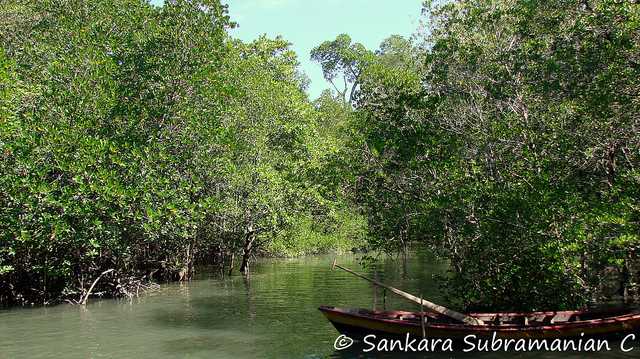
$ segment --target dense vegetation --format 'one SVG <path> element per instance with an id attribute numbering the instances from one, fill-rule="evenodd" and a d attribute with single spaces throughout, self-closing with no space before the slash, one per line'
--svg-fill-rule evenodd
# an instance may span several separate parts
<path id="1" fill-rule="evenodd" d="M 147 280 L 191 278 L 196 264 L 217 264 L 247 273 L 252 256 L 261 253 L 293 255 L 366 246 L 373 251 L 403 254 L 412 243 L 428 246 L 450 263 L 450 275 L 442 280 L 453 304 L 461 308 L 522 309 L 574 308 L 594 299 L 604 270 L 620 272 L 630 289 L 638 279 L 629 269 L 640 246 L 640 11 L 634 1 L 592 0 L 463 0 L 423 5 L 429 29 L 411 40 L 392 35 L 373 52 L 344 34 L 321 44 L 311 52 L 332 87 L 312 102 L 304 92 L 307 81 L 285 39 L 260 38 L 249 44 L 230 38 L 226 30 L 235 26 L 218 0 L 169 1 L 157 8 L 141 0 L 84 1 L 80 0 L 2 1 L 0 11 L 0 303 L 43 303 L 81 297 L 99 274 L 111 268 L 98 290 L 109 295 L 125 295 Z"/>
<path id="2" fill-rule="evenodd" d="M 460 307 L 487 307 L 491 309 L 556 309 L 577 307 L 596 297 L 604 269 L 625 275 L 629 289 L 639 278 L 628 270 L 640 245 L 640 35 L 640 5 L 623 1 L 550 1 L 476 0 L 424 5 L 430 31 L 416 44 L 393 36 L 375 54 L 364 53 L 345 36 L 319 46 L 315 51 L 328 53 L 317 57 L 330 80 L 336 71 L 344 71 L 347 82 L 358 89 L 353 97 L 357 156 L 360 160 L 353 198 L 367 212 L 372 246 L 390 251 L 401 250 L 412 242 L 422 242 L 450 261 L 451 271 L 445 282 L 447 291 Z"/>
<path id="3" fill-rule="evenodd" d="M 108 295 L 125 295 L 136 291 L 142 280 L 191 279 L 195 264 L 218 263 L 248 273 L 248 263 L 257 252 L 296 254 L 329 249 L 350 249 L 346 238 L 362 238 L 364 222 L 341 199 L 325 199 L 322 185 L 312 181 L 326 156 L 318 142 L 330 140 L 318 134 L 321 117 L 304 92 L 305 80 L 297 70 L 297 59 L 284 40 L 261 38 L 249 44 L 230 39 L 226 30 L 233 25 L 218 1 L 175 1 L 158 8 L 138 0 L 87 1 L 2 1 L 0 12 L 2 120 L 0 130 L 0 303 L 42 303 L 81 298 L 101 272 L 114 268 L 100 282 L 98 291 Z M 307 236 L 296 241 L 302 231 Z"/>

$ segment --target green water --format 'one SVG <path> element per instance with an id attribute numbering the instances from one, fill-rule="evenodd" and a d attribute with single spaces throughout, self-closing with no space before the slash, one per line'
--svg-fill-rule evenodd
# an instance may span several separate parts
<path id="1" fill-rule="evenodd" d="M 330 272 L 330 257 L 314 257 L 292 260 L 262 260 L 254 266 L 249 281 L 237 276 L 221 279 L 215 274 L 200 274 L 198 279 L 188 283 L 163 285 L 161 290 L 134 300 L 106 300 L 90 302 L 86 309 L 77 306 L 63 305 L 45 308 L 0 310 L 0 358 L 154 358 L 233 358 L 369 358 L 380 357 L 403 358 L 420 356 L 405 354 L 364 354 L 358 350 L 335 351 L 332 346 L 338 334 L 317 309 L 318 305 L 355 306 L 369 308 L 375 305 L 382 308 L 382 297 L 367 283 L 343 272 Z M 404 271 L 401 262 L 390 259 L 364 272 L 381 280 L 437 301 L 441 298 L 432 274 L 443 271 L 443 266 L 426 254 L 415 254 L 408 262 Z M 640 357 L 640 340 L 636 350 L 626 355 L 616 352 L 592 354 L 544 353 L 528 354 L 529 358 L 580 358 L 587 357 L 620 358 Z M 392 308 L 417 309 L 401 299 L 386 297 L 387 306 Z M 344 256 L 338 259 L 344 265 L 359 269 L 354 256 Z M 428 353 L 421 356 L 444 358 L 462 356 L 449 353 Z M 484 354 L 487 358 L 499 356 L 495 354 Z M 513 353 L 499 357 L 516 357 Z"/>

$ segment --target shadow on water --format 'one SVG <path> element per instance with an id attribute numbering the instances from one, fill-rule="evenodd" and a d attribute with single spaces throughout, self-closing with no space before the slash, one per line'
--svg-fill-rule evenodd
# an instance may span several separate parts
<path id="1" fill-rule="evenodd" d="M 251 277 L 234 276 L 220 279 L 194 281 L 188 285 L 189 295 L 182 294 L 185 303 L 155 309 L 149 319 L 149 324 L 158 328 L 169 328 L 175 330 L 195 329 L 207 331 L 212 334 L 166 340 L 162 346 L 166 352 L 174 353 L 184 351 L 194 352 L 225 349 L 234 342 L 241 346 L 256 346 L 261 348 L 260 357 L 290 357 L 286 354 L 296 353 L 292 357 L 315 355 L 326 357 L 330 354 L 337 333 L 317 309 L 322 304 L 382 308 L 384 302 L 389 308 L 397 306 L 398 302 L 389 296 L 383 297 L 381 291 L 375 292 L 371 285 L 348 274 L 330 270 L 331 257 L 296 260 L 264 260 L 257 265 Z M 421 278 L 401 278 L 400 268 L 389 261 L 370 268 L 365 272 L 382 280 L 403 281 L 406 286 L 419 286 L 425 283 Z M 361 270 L 353 257 L 341 257 L 341 263 Z M 409 309 L 416 309 L 409 305 Z"/>

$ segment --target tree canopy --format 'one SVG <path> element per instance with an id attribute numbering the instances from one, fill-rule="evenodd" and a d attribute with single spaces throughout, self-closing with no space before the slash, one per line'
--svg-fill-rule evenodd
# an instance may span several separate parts
<path id="1" fill-rule="evenodd" d="M 312 169 L 321 167 L 322 149 L 316 148 L 319 113 L 304 94 L 305 78 L 298 72 L 296 56 L 283 39 L 260 38 L 248 44 L 228 37 L 227 30 L 234 25 L 219 1 L 175 1 L 158 8 L 140 0 L 64 1 L 4 1 L 0 6 L 2 52 L 0 56 L 1 105 L 0 152 L 0 301 L 8 303 L 45 303 L 82 297 L 98 274 L 114 268 L 100 283 L 99 291 L 108 295 L 129 295 L 146 279 L 191 279 L 196 264 L 220 263 L 247 273 L 253 256 L 261 252 L 292 253 L 350 249 L 336 235 L 360 222 L 356 214 L 335 224 L 327 219 L 348 210 L 348 206 L 324 200 L 312 178 Z M 303 239 L 292 235 L 300 228 L 307 234 Z M 286 242 L 291 237 L 304 244 Z"/>
<path id="2" fill-rule="evenodd" d="M 469 0 L 425 2 L 423 13 L 430 29 L 409 39 L 393 34 L 376 49 L 368 49 L 345 34 L 319 44 L 310 54 L 332 87 L 313 101 L 304 93 L 308 83 L 288 42 L 280 37 L 241 42 L 227 34 L 234 24 L 218 0 L 178 0 L 156 7 L 143 0 L 86 1 L 82 0 L 1 1 L 0 7 L 0 304 L 54 303 L 85 296 L 92 281 L 108 270 L 97 291 L 105 295 L 130 295 L 150 280 L 185 280 L 192 277 L 197 264 L 214 264 L 248 274 L 252 258 L 260 254 L 295 255 L 366 247 L 368 254 L 404 252 L 417 245 L 427 247 L 449 263 L 450 272 L 441 279 L 452 305 L 464 309 L 520 310 L 576 308 L 600 299 L 601 273 L 616 270 L 624 279 L 624 292 L 640 292 L 637 264 L 640 244 L 640 82 L 640 8 L 632 1 L 594 0 L 583 1 Z"/>
<path id="3" fill-rule="evenodd" d="M 361 70 L 359 95 L 355 109 L 361 119 L 358 125 L 364 164 L 358 176 L 357 201 L 366 207 L 375 248 L 398 249 L 410 241 L 424 243 L 451 261 L 451 275 L 446 282 L 452 301 L 458 301 L 460 306 L 499 309 L 545 309 L 574 308 L 596 298 L 602 268 L 611 267 L 623 272 L 640 244 L 639 210 L 639 124 L 638 102 L 639 10 L 630 2 L 596 1 L 505 1 L 482 0 L 424 4 L 431 30 L 421 46 L 390 46 L 392 39 L 384 43 L 375 60 Z"/>

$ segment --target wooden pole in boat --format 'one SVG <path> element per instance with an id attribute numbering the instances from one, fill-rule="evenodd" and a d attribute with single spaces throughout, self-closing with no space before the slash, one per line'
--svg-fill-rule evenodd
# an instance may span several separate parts
<path id="1" fill-rule="evenodd" d="M 373 311 L 376 311 L 377 309 L 378 291 L 378 286 L 373 285 Z M 375 277 L 377 278 L 377 272 Z"/>
<path id="2" fill-rule="evenodd" d="M 342 266 L 337 264 L 337 259 L 334 259 L 332 266 L 333 271 L 336 267 L 341 269 L 360 278 L 364 279 L 376 285 L 386 289 L 408 300 L 428 308 L 433 311 L 446 316 L 471 325 L 486 325 L 483 321 L 477 318 L 471 317 L 466 315 L 431 302 L 422 299 L 396 288 L 384 284 L 360 274 Z"/>
<path id="3" fill-rule="evenodd" d="M 423 296 L 421 295 L 420 299 L 421 303 L 420 308 L 421 327 L 422 331 L 422 337 L 425 338 L 426 336 L 425 322 L 423 300 Z"/>
<path id="4" fill-rule="evenodd" d="M 387 309 L 386 304 L 386 292 L 387 292 L 386 288 L 383 288 L 383 308 L 386 312 Z"/>

